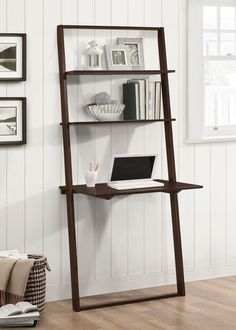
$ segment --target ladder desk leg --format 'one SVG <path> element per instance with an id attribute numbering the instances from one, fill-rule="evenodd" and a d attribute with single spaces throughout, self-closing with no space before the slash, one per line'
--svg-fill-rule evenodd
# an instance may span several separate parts
<path id="1" fill-rule="evenodd" d="M 79 285 L 78 267 L 77 252 L 77 248 L 76 235 L 75 226 L 74 205 L 74 200 L 73 193 L 71 192 L 67 192 L 66 199 L 67 197 L 67 210 L 68 228 L 69 244 L 70 260 L 71 280 L 72 296 L 72 300 L 73 310 L 77 312 L 80 311 L 80 306 Z"/>
<path id="2" fill-rule="evenodd" d="M 170 196 L 172 219 L 173 236 L 174 246 L 176 273 L 178 294 L 184 297 L 185 293 L 184 273 L 183 266 L 182 250 L 181 241 L 180 222 L 179 217 L 178 198 L 177 193 L 171 193 Z M 167 160 L 169 180 L 172 182 L 176 182 L 176 172 L 175 165 L 174 146 L 173 139 L 172 122 L 165 122 L 165 136 L 166 142 Z M 168 74 L 161 74 L 162 90 L 163 102 L 164 118 L 166 119 L 171 118 L 171 110 L 169 88 L 169 83 Z M 164 28 L 161 28 L 158 33 L 159 56 L 160 62 L 160 66 L 161 70 L 168 70 L 167 62 L 166 49 Z"/>
<path id="3" fill-rule="evenodd" d="M 179 216 L 178 197 L 177 193 L 171 193 L 170 196 L 172 218 L 173 239 L 174 243 L 175 262 L 176 270 L 177 286 L 178 294 L 182 296 L 185 296 L 185 288 L 184 275 L 183 262 L 182 251 L 181 236 L 180 223 Z"/>
<path id="4" fill-rule="evenodd" d="M 76 239 L 75 221 L 74 202 L 74 198 L 72 189 L 73 187 L 72 164 L 71 156 L 70 137 L 69 123 L 68 102 L 67 85 L 67 81 L 65 78 L 66 65 L 65 60 L 65 54 L 64 31 L 61 26 L 58 26 L 57 31 L 58 50 L 59 70 L 60 87 L 61 97 L 61 112 L 62 118 L 64 158 L 65 170 L 65 178 L 67 190 L 66 194 L 67 206 L 67 211 L 68 231 L 69 241 L 70 263 L 71 277 L 72 295 L 73 311 L 80 311 L 79 283 L 78 274 L 77 248 Z"/>

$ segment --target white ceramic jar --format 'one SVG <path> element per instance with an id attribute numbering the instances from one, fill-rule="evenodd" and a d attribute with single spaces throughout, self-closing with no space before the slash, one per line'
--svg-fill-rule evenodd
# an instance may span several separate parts
<path id="1" fill-rule="evenodd" d="M 97 180 L 97 171 L 86 171 L 85 174 L 85 178 L 87 187 L 95 187 Z"/>

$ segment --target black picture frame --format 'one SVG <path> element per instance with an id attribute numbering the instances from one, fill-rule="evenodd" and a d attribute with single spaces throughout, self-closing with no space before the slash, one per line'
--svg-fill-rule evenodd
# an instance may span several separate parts
<path id="1" fill-rule="evenodd" d="M 22 48 L 21 53 L 22 51 L 21 57 L 22 61 L 21 65 L 22 71 L 20 76 L 12 77 L 1 77 L 0 75 L 0 82 L 3 81 L 26 81 L 26 67 L 27 49 L 27 38 L 26 33 L 0 33 L 0 38 L 12 38 L 14 41 L 14 38 L 21 38 L 22 40 Z M 1 45 L 1 41 L 0 43 Z"/>
<path id="2" fill-rule="evenodd" d="M 26 117 L 26 97 L 0 97 L 0 113 L 1 111 L 1 103 L 2 101 L 6 101 L 6 108 L 7 106 L 7 102 L 16 101 L 20 101 L 21 103 L 21 109 L 22 113 L 21 118 L 21 138 L 18 140 L 13 141 L 7 140 L 7 136 L 5 141 L 0 141 L 0 145 L 22 145 L 26 144 L 27 139 L 26 122 L 27 122 Z M 17 110 L 15 111 L 20 111 L 18 110 Z M 1 139 L 1 134 L 0 137 Z"/>

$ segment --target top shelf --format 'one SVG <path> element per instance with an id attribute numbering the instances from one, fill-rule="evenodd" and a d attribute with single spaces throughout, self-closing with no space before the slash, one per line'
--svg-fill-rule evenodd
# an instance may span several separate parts
<path id="1" fill-rule="evenodd" d="M 76 75 L 157 75 L 164 74 L 173 73 L 176 71 L 174 70 L 73 70 L 71 71 L 67 71 L 66 70 L 65 75 L 71 76 Z"/>
<path id="2" fill-rule="evenodd" d="M 58 25 L 57 27 L 60 29 L 83 29 L 102 30 L 129 30 L 148 31 L 159 31 L 163 29 L 163 27 L 152 27 L 134 26 L 111 26 L 93 25 Z"/>

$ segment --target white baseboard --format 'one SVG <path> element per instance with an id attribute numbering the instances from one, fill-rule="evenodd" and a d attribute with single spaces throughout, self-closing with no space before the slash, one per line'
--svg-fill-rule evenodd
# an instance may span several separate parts
<path id="1" fill-rule="evenodd" d="M 121 278 L 87 281 L 82 282 L 80 286 L 80 292 L 81 296 L 87 296 L 99 294 L 108 293 L 131 290 L 141 288 L 145 288 L 157 286 L 175 284 L 175 271 L 164 271 L 166 272 L 148 274 Z M 220 277 L 232 276 L 236 275 L 236 260 L 226 263 L 228 264 L 216 264 L 209 266 L 201 266 L 201 267 L 185 269 L 185 278 L 186 282 L 208 279 Z M 47 301 L 52 301 L 72 298 L 71 295 L 70 282 L 61 286 L 57 285 L 50 285 L 47 289 Z"/>

